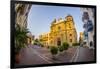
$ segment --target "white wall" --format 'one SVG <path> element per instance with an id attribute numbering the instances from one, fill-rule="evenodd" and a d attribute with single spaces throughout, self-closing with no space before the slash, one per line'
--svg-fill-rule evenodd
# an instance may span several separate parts
<path id="1" fill-rule="evenodd" d="M 0 69 L 8 69 L 10 66 L 10 0 L 1 0 L 0 3 Z M 97 39 L 98 40 L 97 43 L 97 64 L 91 64 L 77 65 L 70 65 L 62 66 L 48 67 L 42 67 L 42 68 L 40 67 L 36 69 L 52 69 L 50 68 L 56 69 L 54 68 L 59 69 L 98 69 L 100 68 L 99 64 L 100 66 L 100 45 L 99 47 L 100 43 L 99 41 L 100 39 L 100 26 L 99 28 L 100 24 L 100 0 L 29 0 L 32 1 L 40 1 L 51 2 L 64 3 L 79 4 L 84 4 L 97 5 L 97 13 L 98 11 L 97 16 L 97 24 L 98 22 L 97 27 L 97 35 L 99 35 Z"/>

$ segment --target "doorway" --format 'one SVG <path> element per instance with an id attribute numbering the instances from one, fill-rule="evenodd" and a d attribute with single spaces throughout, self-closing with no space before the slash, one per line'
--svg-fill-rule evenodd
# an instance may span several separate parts
<path id="1" fill-rule="evenodd" d="M 59 37 L 57 40 L 57 46 L 61 46 L 61 41 Z"/>

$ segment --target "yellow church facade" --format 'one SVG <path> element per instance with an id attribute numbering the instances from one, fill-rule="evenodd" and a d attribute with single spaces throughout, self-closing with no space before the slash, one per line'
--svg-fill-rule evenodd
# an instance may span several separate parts
<path id="1" fill-rule="evenodd" d="M 72 45 L 72 43 L 76 43 L 77 41 L 77 31 L 76 30 L 74 21 L 72 16 L 70 15 L 69 15 L 64 18 L 66 19 L 61 19 L 61 18 L 57 20 L 55 19 L 53 20 L 51 24 L 49 33 L 41 34 L 39 37 L 40 42 L 45 46 L 60 46 L 65 42 L 67 42 L 71 47 Z"/>

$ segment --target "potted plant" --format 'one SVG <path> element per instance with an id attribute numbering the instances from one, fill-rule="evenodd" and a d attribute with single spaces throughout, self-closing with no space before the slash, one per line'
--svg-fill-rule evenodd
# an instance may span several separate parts
<path id="1" fill-rule="evenodd" d="M 21 54 L 20 56 L 20 50 L 26 46 L 27 44 L 27 36 L 28 30 L 27 29 L 23 29 L 17 24 L 16 23 L 15 30 L 15 62 L 18 63 L 20 62 L 20 58 Z"/>
<path id="2" fill-rule="evenodd" d="M 55 59 L 56 59 L 56 55 L 58 52 L 58 48 L 55 46 L 51 46 L 50 49 L 51 55 L 52 53 L 52 58 Z"/>

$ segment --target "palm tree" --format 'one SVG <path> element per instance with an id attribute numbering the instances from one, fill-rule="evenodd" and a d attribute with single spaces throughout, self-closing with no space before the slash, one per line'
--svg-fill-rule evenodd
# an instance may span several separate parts
<path id="1" fill-rule="evenodd" d="M 14 52 L 19 52 L 19 51 L 21 48 L 26 46 L 27 42 L 27 33 L 29 32 L 28 29 L 23 28 L 25 29 L 21 29 L 21 27 L 17 24 L 16 23 L 15 32 L 15 49 L 16 51 Z"/>
<path id="2" fill-rule="evenodd" d="M 29 32 L 28 29 L 23 28 L 23 30 L 17 23 L 15 26 L 15 57 L 16 63 L 19 63 L 20 61 L 20 50 L 27 45 L 27 33 Z"/>

